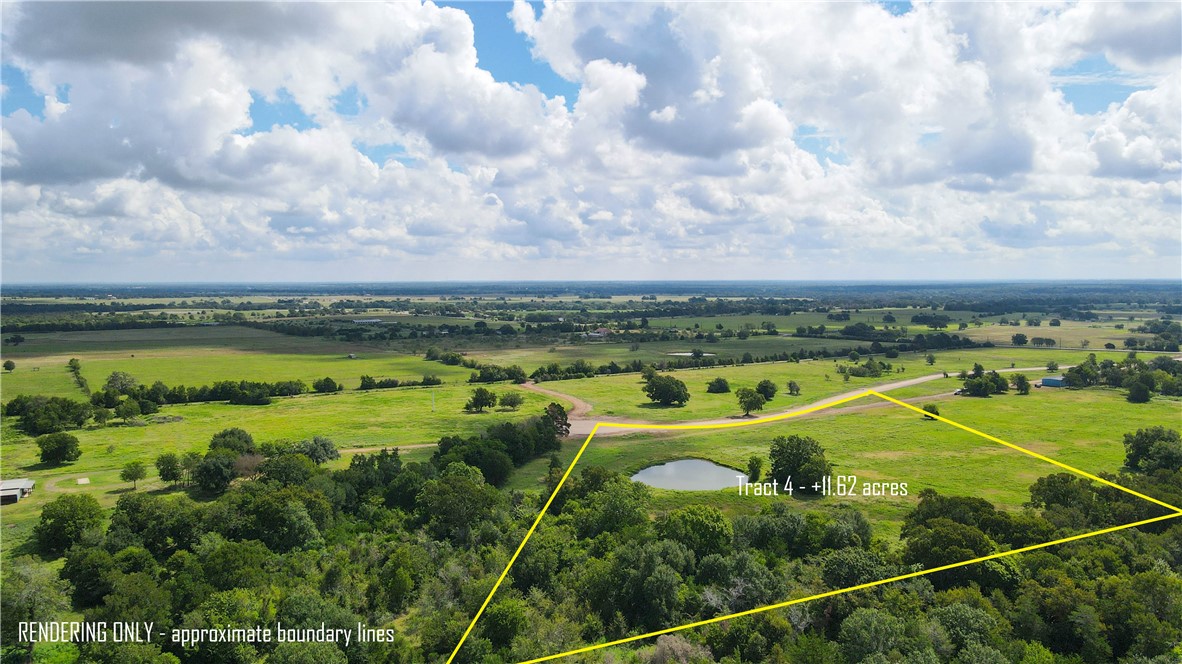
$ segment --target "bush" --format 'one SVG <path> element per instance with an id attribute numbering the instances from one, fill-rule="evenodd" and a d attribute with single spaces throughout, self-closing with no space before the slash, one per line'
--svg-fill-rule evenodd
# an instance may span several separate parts
<path id="1" fill-rule="evenodd" d="M 59 464 L 77 460 L 81 455 L 78 439 L 71 434 L 60 432 L 41 436 L 36 439 L 36 443 L 40 450 L 40 459 L 42 463 Z"/>
<path id="2" fill-rule="evenodd" d="M 777 386 L 773 381 L 765 379 L 760 381 L 756 386 L 755 391 L 763 396 L 768 401 L 773 399 L 778 390 Z"/>
<path id="3" fill-rule="evenodd" d="M 650 400 L 659 403 L 665 407 L 674 404 L 683 405 L 691 398 L 684 382 L 671 376 L 665 376 L 657 375 L 647 382 L 643 390 Z"/>
<path id="4" fill-rule="evenodd" d="M 717 377 L 709 382 L 706 389 L 707 393 L 730 393 L 730 387 L 728 382 L 725 378 Z"/>
<path id="5" fill-rule="evenodd" d="M 936 416 L 940 415 L 940 413 L 937 404 L 926 404 L 921 408 L 925 413 L 929 413 Z M 925 415 L 925 419 L 930 420 L 934 420 L 935 418 Z"/>

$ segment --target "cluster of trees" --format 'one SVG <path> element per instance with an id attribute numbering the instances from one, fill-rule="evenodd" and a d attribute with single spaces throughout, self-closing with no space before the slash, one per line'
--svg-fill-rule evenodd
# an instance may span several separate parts
<path id="1" fill-rule="evenodd" d="M 1075 389 L 1100 385 L 1112 387 L 1120 387 L 1128 390 L 1127 399 L 1135 404 L 1149 401 L 1154 393 L 1172 396 L 1182 395 L 1182 362 L 1175 361 L 1169 356 L 1159 355 L 1146 362 L 1137 357 L 1135 352 L 1130 352 L 1127 357 L 1119 362 L 1108 359 L 1098 361 L 1095 354 L 1090 354 L 1085 360 L 1064 373 L 1064 385 Z"/>
<path id="2" fill-rule="evenodd" d="M 551 403 L 540 416 L 532 417 L 518 423 L 508 422 L 492 426 L 481 435 L 468 438 L 450 436 L 442 438 L 432 458 L 432 464 L 441 470 L 457 462 L 479 469 L 485 481 L 499 488 L 505 483 L 514 469 L 537 457 L 559 451 L 562 438 L 569 434 L 569 422 L 565 411 L 559 404 Z"/>
<path id="3" fill-rule="evenodd" d="M 431 374 L 424 374 L 421 380 L 401 380 L 394 378 L 382 378 L 376 379 L 371 376 L 365 375 L 361 376 L 359 390 L 384 389 L 402 387 L 429 386 L 441 385 L 442 381 L 438 376 Z"/>
<path id="4" fill-rule="evenodd" d="M 209 386 L 189 387 L 182 385 L 169 386 L 161 381 L 156 381 L 150 386 L 139 383 L 137 379 L 125 372 L 115 371 L 109 375 L 101 390 L 91 394 L 91 404 L 98 408 L 117 408 L 126 401 L 135 401 L 141 414 L 149 414 L 157 411 L 161 405 L 195 402 L 223 401 L 239 405 L 267 405 L 276 397 L 292 396 L 309 392 L 308 385 L 301 380 L 278 381 L 273 383 L 257 381 L 218 381 Z"/>
<path id="5" fill-rule="evenodd" d="M 1010 384 L 1006 379 L 997 372 L 993 370 L 986 372 L 981 364 L 975 363 L 971 372 L 961 371 L 958 377 L 963 381 L 962 393 L 969 396 L 978 397 L 988 397 L 992 395 L 1008 392 Z M 1030 392 L 1028 388 L 1023 394 Z M 1023 375 L 1020 380 L 1026 380 Z"/>
<path id="6" fill-rule="evenodd" d="M 72 358 L 68 361 L 67 366 L 76 384 L 85 394 L 89 395 L 90 391 L 88 383 L 86 378 L 81 375 L 81 362 L 76 358 Z M 5 368 L 11 371 L 7 366 L 8 363 L 6 362 Z"/>
<path id="7" fill-rule="evenodd" d="M 10 417 L 19 417 L 16 427 L 27 434 L 35 436 L 80 428 L 92 417 L 92 408 L 87 404 L 61 397 L 18 395 L 4 405 L 4 415 Z"/>
<path id="8" fill-rule="evenodd" d="M 872 377 L 876 378 L 881 376 L 885 373 L 890 373 L 893 369 L 893 364 L 880 361 L 873 358 L 868 358 L 864 363 L 851 366 L 845 365 L 838 365 L 836 370 L 839 374 L 843 374 L 855 377 Z M 850 358 L 851 362 L 856 362 L 860 359 L 857 353 L 851 353 Z"/>
<path id="9" fill-rule="evenodd" d="M 520 392 L 510 391 L 499 396 L 487 388 L 479 387 L 474 391 L 464 407 L 465 412 L 483 413 L 485 408 L 492 408 L 498 405 L 510 410 L 515 410 L 524 403 L 524 397 Z"/>

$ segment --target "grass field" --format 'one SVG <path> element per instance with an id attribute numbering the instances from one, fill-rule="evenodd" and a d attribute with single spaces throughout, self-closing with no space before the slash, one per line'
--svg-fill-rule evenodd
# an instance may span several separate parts
<path id="1" fill-rule="evenodd" d="M 3 456 L 5 477 L 28 477 L 38 482 L 33 497 L 3 508 L 4 536 L 0 543 L 4 557 L 10 554 L 11 548 L 26 540 L 42 506 L 62 491 L 91 492 L 105 506 L 111 506 L 128 486 L 117 478 L 120 470 L 128 461 L 139 460 L 149 465 L 149 479 L 140 483 L 140 491 L 162 488 L 151 463 L 162 452 L 204 452 L 212 435 L 228 427 L 240 427 L 251 433 L 257 442 L 302 439 L 317 435 L 330 437 L 340 449 L 435 443 L 443 435 L 472 435 L 500 421 L 515 421 L 539 413 L 552 399 L 507 384 L 492 387 L 497 393 L 519 390 L 526 400 L 518 411 L 497 410 L 480 414 L 465 414 L 462 408 L 472 389 L 467 386 L 446 385 L 435 388 L 414 388 L 314 395 L 278 399 L 270 406 L 230 406 L 219 402 L 165 406 L 157 416 L 180 416 L 183 420 L 135 427 L 117 425 L 71 432 L 79 438 L 83 456 L 74 463 L 51 467 L 40 464 L 34 440 L 18 432 L 6 418 L 3 430 Z M 77 485 L 78 477 L 90 478 L 89 485 Z"/>
<path id="2" fill-rule="evenodd" d="M 780 410 L 851 390 L 943 371 L 954 375 L 978 362 L 988 369 L 1008 368 L 1013 364 L 1019 367 L 1038 367 L 1053 359 L 1063 365 L 1072 364 L 1086 357 L 1088 352 L 1078 351 L 994 348 L 935 352 L 936 362 L 929 367 L 920 354 L 905 354 L 889 362 L 906 370 L 877 378 L 853 378 L 845 383 L 836 371 L 837 363 L 831 360 L 804 361 L 799 363 L 786 362 L 675 371 L 670 373 L 686 383 L 692 397 L 684 406 L 663 407 L 650 403 L 642 392 L 643 381 L 637 373 L 544 383 L 547 388 L 585 400 L 593 405 L 592 416 L 618 417 L 661 422 L 685 421 L 741 414 L 733 391 L 741 387 L 753 387 L 762 379 L 773 380 L 781 390 L 764 410 Z M 733 393 L 710 394 L 705 391 L 706 383 L 716 376 L 726 377 Z M 803 389 L 800 397 L 789 397 L 785 389 L 789 380 L 796 380 Z M 1099 358 L 1123 359 L 1124 352 L 1096 352 Z M 1033 378 L 1038 372 L 1027 372 Z"/>
<path id="3" fill-rule="evenodd" d="M 772 438 L 778 435 L 809 435 L 822 443 L 835 474 L 855 475 L 864 480 L 908 483 L 908 498 L 826 498 L 820 499 L 743 497 L 734 489 L 715 491 L 653 491 L 657 511 L 698 503 L 712 504 L 730 515 L 753 512 L 774 500 L 790 500 L 804 509 L 828 509 L 848 502 L 868 511 L 879 535 L 896 536 L 903 516 L 915 505 L 917 492 L 930 487 L 944 494 L 979 496 L 1007 509 L 1019 509 L 1028 498 L 1028 486 L 1040 477 L 1057 472 L 1060 468 L 894 405 L 851 412 L 831 411 L 797 419 L 726 430 L 634 434 L 593 438 L 579 466 L 597 465 L 630 475 L 647 466 L 682 458 L 703 458 L 739 470 L 753 453 L 766 459 Z M 1182 400 L 1161 398 L 1140 406 L 1127 403 L 1119 390 L 1103 389 L 1074 391 L 1043 389 L 1024 396 L 1009 394 L 983 399 L 956 397 L 939 400 L 941 415 L 1090 473 L 1117 472 L 1124 458 L 1122 434 L 1155 424 L 1177 428 L 1182 412 Z M 518 471 L 509 484 L 510 489 L 538 490 L 549 464 L 540 459 Z M 568 464 L 582 441 L 568 442 L 560 457 Z M 850 405 L 874 403 L 873 396 Z"/>

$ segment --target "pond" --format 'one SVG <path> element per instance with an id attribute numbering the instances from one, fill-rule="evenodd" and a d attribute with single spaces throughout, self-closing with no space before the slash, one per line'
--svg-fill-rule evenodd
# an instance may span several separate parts
<path id="1" fill-rule="evenodd" d="M 648 467 L 631 476 L 632 480 L 657 488 L 679 490 L 716 490 L 739 486 L 741 471 L 719 465 L 709 461 L 697 459 L 685 459 Z"/>

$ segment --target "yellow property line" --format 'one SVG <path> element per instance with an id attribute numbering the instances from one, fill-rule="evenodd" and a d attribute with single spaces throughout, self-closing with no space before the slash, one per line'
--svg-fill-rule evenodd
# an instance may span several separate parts
<path id="1" fill-rule="evenodd" d="M 737 428 L 774 422 L 802 416 L 853 401 L 871 395 L 1052 464 L 1076 474 L 1115 488 L 1171 510 L 1173 513 L 1136 522 L 1063 538 L 1053 541 L 989 555 L 961 562 L 902 575 L 722 616 L 525 661 L 518 664 L 532 664 L 591 651 L 806 602 L 934 573 L 1099 535 L 1182 516 L 1181 509 L 1099 477 L 938 415 L 933 414 L 907 403 L 869 389 L 832 402 L 788 413 L 754 420 L 716 424 L 637 424 L 597 422 L 582 444 L 572 461 L 537 516 L 445 663 L 451 664 L 536 529 L 600 427 L 642 430 L 692 430 Z"/>
<path id="2" fill-rule="evenodd" d="M 1073 541 L 1182 516 L 1182 513 L 1173 513 L 1132 523 L 1068 537 L 1053 541 L 989 555 L 970 560 L 888 578 L 842 589 L 834 590 L 792 600 L 656 631 L 520 662 L 519 664 L 533 664 L 675 632 L 751 615 L 823 598 L 835 596 L 964 566 L 1052 546 Z"/>
<path id="3" fill-rule="evenodd" d="M 929 413 L 920 408 L 872 390 L 867 390 L 868 393 L 887 401 L 943 422 L 959 429 L 997 443 L 1049 463 L 1086 478 L 1120 490 L 1178 513 L 1182 515 L 1182 509 L 1120 485 L 1105 479 L 998 438 L 946 418 Z"/>

